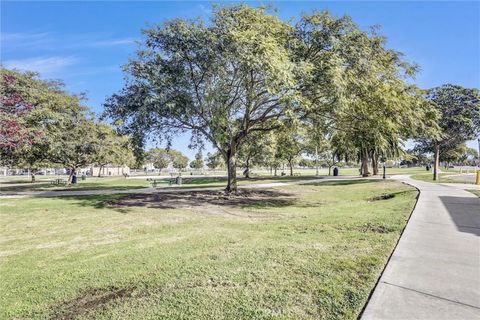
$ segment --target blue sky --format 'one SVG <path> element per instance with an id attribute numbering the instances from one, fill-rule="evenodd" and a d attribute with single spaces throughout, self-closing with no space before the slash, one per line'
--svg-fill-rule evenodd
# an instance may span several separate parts
<path id="1" fill-rule="evenodd" d="M 1 60 L 4 67 L 38 71 L 45 78 L 63 79 L 68 90 L 74 92 L 88 92 L 87 104 L 97 113 L 101 112 L 102 104 L 106 97 L 119 90 L 123 84 L 123 74 L 121 68 L 134 55 L 136 48 L 135 41 L 141 39 L 140 29 L 176 17 L 191 18 L 199 16 L 208 20 L 211 2 L 120 2 L 17 2 L 1 1 Z M 289 20 L 304 12 L 327 9 L 337 16 L 345 14 L 352 16 L 355 22 L 363 28 L 379 24 L 382 32 L 388 39 L 388 46 L 404 53 L 407 60 L 418 63 L 422 69 L 415 81 L 421 88 L 428 88 L 447 83 L 453 83 L 468 87 L 480 88 L 480 2 L 435 2 L 431 1 L 417 2 L 360 2 L 323 2 L 319 1 L 297 2 L 261 2 L 273 5 L 282 19 Z M 188 150 L 188 136 L 182 136 L 175 141 L 174 147 L 183 151 L 192 159 L 195 151 Z M 260 2 L 246 2 L 257 6 Z M 471 141 L 469 146 L 476 147 Z"/>

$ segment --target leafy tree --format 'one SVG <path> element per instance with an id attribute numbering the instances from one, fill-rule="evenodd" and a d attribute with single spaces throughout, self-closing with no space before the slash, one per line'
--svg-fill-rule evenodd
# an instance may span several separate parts
<path id="1" fill-rule="evenodd" d="M 362 163 L 363 175 L 369 175 L 368 162 L 371 158 L 374 175 L 378 170 L 378 157 L 398 154 L 402 140 L 417 136 L 431 126 L 436 116 L 422 98 L 421 93 L 418 89 L 407 84 L 403 79 L 414 75 L 416 67 L 405 62 L 400 53 L 385 47 L 386 40 L 374 30 L 367 32 L 360 30 L 349 17 L 333 18 L 326 12 L 312 14 L 302 18 L 297 27 L 297 32 L 302 40 L 300 55 L 313 64 L 311 81 L 305 83 L 305 94 L 311 102 L 312 107 L 308 114 L 324 119 L 331 136 L 342 136 L 358 153 Z"/>
<path id="2" fill-rule="evenodd" d="M 10 132 L 3 132 L 0 139 L 3 144 L 0 150 L 0 159 L 3 165 L 28 167 L 33 173 L 39 167 L 55 162 L 57 154 L 61 151 L 62 147 L 58 137 L 69 130 L 73 120 L 83 116 L 86 108 L 80 104 L 81 96 L 68 94 L 63 89 L 63 84 L 58 81 L 45 81 L 37 79 L 37 74 L 29 72 L 22 73 L 1 68 L 1 74 L 3 83 L 1 91 L 2 105 L 0 115 L 1 121 L 6 121 L 7 125 L 4 129 Z M 10 131 L 12 127 L 7 123 L 17 123 L 17 133 L 11 136 Z M 32 173 L 32 183 L 36 178 Z M 24 130 L 29 131 L 26 135 Z M 56 147 L 61 148 L 56 151 Z"/>
<path id="3" fill-rule="evenodd" d="M 272 142 L 272 135 L 259 132 L 255 132 L 247 137 L 238 152 L 238 163 L 245 169 L 244 174 L 246 178 L 250 178 L 250 167 L 257 165 L 264 165 L 267 163 L 269 155 L 268 151 L 268 147 Z"/>
<path id="4" fill-rule="evenodd" d="M 207 153 L 207 155 L 205 161 L 208 168 L 212 170 L 217 168 L 221 166 L 223 162 L 223 160 L 222 156 L 219 152 L 216 152 L 212 153 Z"/>
<path id="5" fill-rule="evenodd" d="M 150 150 L 149 150 L 146 157 L 148 161 L 152 162 L 155 168 L 159 169 L 160 171 L 163 169 L 167 168 L 172 161 L 172 155 L 171 150 L 168 150 L 160 148 L 154 148 Z"/>
<path id="6" fill-rule="evenodd" d="M 297 160 L 301 152 L 304 151 L 304 146 L 302 142 L 302 138 L 297 131 L 293 128 L 285 128 L 285 130 L 280 131 L 277 136 L 277 157 L 287 162 L 290 170 L 290 176 L 293 176 L 293 167 Z"/>
<path id="7" fill-rule="evenodd" d="M 251 8 L 245 5 L 214 8 L 211 21 L 207 26 L 200 21 L 189 22 L 181 19 L 176 19 L 144 31 L 146 38 L 142 48 L 126 68 L 131 80 L 121 93 L 112 96 L 105 105 L 107 114 L 117 122 L 121 122 L 123 129 L 137 136 L 154 133 L 171 141 L 172 136 L 180 131 L 190 130 L 195 143 L 201 143 L 201 139 L 208 139 L 218 150 L 226 161 L 228 173 L 227 192 L 235 192 L 237 188 L 236 179 L 236 156 L 246 137 L 255 132 L 265 132 L 278 128 L 283 119 L 293 115 L 305 105 L 301 103 L 301 92 L 296 80 L 302 78 L 307 68 L 304 63 L 297 63 L 291 48 L 294 43 L 292 27 L 276 17 L 266 14 L 265 8 Z"/>
<path id="8" fill-rule="evenodd" d="M 466 141 L 480 136 L 480 98 L 478 89 L 470 89 L 455 85 L 449 84 L 429 90 L 428 97 L 435 109 L 439 112 L 441 116 L 438 123 L 442 133 L 438 136 L 427 136 L 417 141 L 422 150 L 434 153 L 434 162 L 433 179 L 437 181 L 440 158 L 445 157 L 451 151 L 456 149 Z"/>
<path id="9" fill-rule="evenodd" d="M 184 155 L 179 151 L 172 149 L 170 149 L 169 152 L 171 154 L 172 160 L 172 164 L 174 168 L 180 170 L 180 171 L 186 168 L 189 162 L 189 158 Z"/>
<path id="10" fill-rule="evenodd" d="M 190 167 L 197 170 L 202 169 L 204 168 L 204 164 L 202 152 L 200 151 L 198 151 L 195 156 L 195 159 L 190 163 Z"/>
<path id="11" fill-rule="evenodd" d="M 25 100 L 25 93 L 22 89 L 23 82 L 32 81 L 32 75 L 22 74 L 11 71 L 5 69 L 1 69 L 0 104 L 0 147 L 4 158 L 6 154 L 22 147 L 32 145 L 36 136 L 35 131 L 29 130 L 27 120 L 31 110 L 36 106 Z"/>
<path id="12" fill-rule="evenodd" d="M 55 138 L 51 145 L 50 156 L 52 162 L 58 163 L 70 169 L 69 184 L 73 175 L 78 169 L 95 162 L 96 152 L 98 149 L 98 137 L 96 123 L 91 119 L 87 118 L 84 114 L 80 113 L 72 116 L 68 123 L 66 123 L 62 131 L 55 132 Z"/>
<path id="13" fill-rule="evenodd" d="M 313 161 L 310 159 L 302 157 L 298 162 L 298 165 L 302 167 L 311 167 L 315 165 L 315 161 Z"/>
<path id="14" fill-rule="evenodd" d="M 109 126 L 105 124 L 98 123 L 95 126 L 97 137 L 97 142 L 95 146 L 95 151 L 92 157 L 92 162 L 100 167 L 98 175 L 100 177 L 103 167 L 108 164 L 121 165 L 132 165 L 134 161 L 134 157 L 128 137 L 119 135 Z"/>

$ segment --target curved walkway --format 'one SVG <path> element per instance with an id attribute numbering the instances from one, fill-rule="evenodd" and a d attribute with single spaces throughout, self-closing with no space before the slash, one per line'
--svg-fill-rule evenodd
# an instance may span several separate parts
<path id="1" fill-rule="evenodd" d="M 462 319 L 480 319 L 480 198 L 453 185 L 429 183 L 412 179 L 408 176 L 396 176 L 392 178 L 417 187 L 420 192 L 419 199 L 408 223 L 360 319 Z M 469 185 L 469 189 L 477 189 L 477 186 Z"/>

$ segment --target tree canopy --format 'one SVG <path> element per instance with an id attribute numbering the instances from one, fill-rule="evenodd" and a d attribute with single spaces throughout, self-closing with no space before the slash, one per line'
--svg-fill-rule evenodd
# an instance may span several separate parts
<path id="1" fill-rule="evenodd" d="M 65 91 L 61 82 L 40 80 L 38 74 L 30 72 L 19 72 L 1 68 L 1 75 L 2 84 L 0 94 L 1 103 L 0 112 L 0 160 L 2 164 L 16 167 L 23 166 L 33 171 L 41 166 L 54 165 L 62 165 L 70 169 L 72 173 L 78 168 L 92 164 L 103 165 L 107 163 L 118 164 L 129 164 L 132 159 L 130 141 L 127 137 L 118 135 L 111 127 L 95 120 L 82 103 L 83 96 L 69 93 Z"/>
<path id="2" fill-rule="evenodd" d="M 375 30 L 363 31 L 347 16 L 336 18 L 325 12 L 315 12 L 303 15 L 295 24 L 284 22 L 263 8 L 252 8 L 244 4 L 214 7 L 210 21 L 174 19 L 142 31 L 145 37 L 137 54 L 125 67 L 128 79 L 124 89 L 110 98 L 105 104 L 105 113 L 141 144 L 149 137 L 159 137 L 170 144 L 173 136 L 181 132 L 191 131 L 193 148 L 209 140 L 225 160 L 228 173 L 227 192 L 236 191 L 236 158 L 241 151 L 244 156 L 249 137 L 265 134 L 275 130 L 283 134 L 288 123 L 300 128 L 314 123 L 325 136 L 312 139 L 307 136 L 311 146 L 322 141 L 346 141 L 349 149 L 340 147 L 336 152 L 350 158 L 352 147 L 362 163 L 364 176 L 369 174 L 368 163 L 370 158 L 375 172 L 380 157 L 400 154 L 403 140 L 422 135 L 435 135 L 437 114 L 424 99 L 423 92 L 406 81 L 415 74 L 417 67 L 405 61 L 401 53 L 386 47 L 386 39 Z M 271 167 L 276 167 L 283 152 L 273 152 L 269 155 Z M 289 139 L 277 139 L 277 151 L 286 150 Z"/>

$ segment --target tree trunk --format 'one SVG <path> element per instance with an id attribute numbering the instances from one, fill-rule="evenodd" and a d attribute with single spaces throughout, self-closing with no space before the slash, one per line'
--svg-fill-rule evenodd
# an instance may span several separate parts
<path id="1" fill-rule="evenodd" d="M 331 176 L 331 171 L 332 165 L 329 165 L 328 170 L 328 175 Z"/>
<path id="2" fill-rule="evenodd" d="M 319 174 L 318 158 L 318 148 L 316 145 L 315 150 L 315 160 L 316 172 L 316 176 L 320 175 Z"/>
<path id="3" fill-rule="evenodd" d="M 228 194 L 237 192 L 236 165 L 236 158 L 235 160 L 236 152 L 236 147 L 234 143 L 233 142 L 227 152 L 227 172 L 228 176 L 227 181 L 227 186 L 225 190 L 226 193 Z"/>
<path id="4" fill-rule="evenodd" d="M 35 174 L 32 170 L 31 177 L 31 183 L 35 183 L 36 179 Z"/>
<path id="5" fill-rule="evenodd" d="M 373 175 L 378 175 L 378 161 L 377 156 L 375 152 L 372 152 L 371 160 L 373 172 Z"/>
<path id="6" fill-rule="evenodd" d="M 73 174 L 75 173 L 75 168 L 71 168 L 69 176 L 67 181 L 68 185 L 70 185 L 72 181 Z"/>
<path id="7" fill-rule="evenodd" d="M 289 164 L 290 172 L 290 176 L 293 176 L 293 160 L 289 160 L 288 162 Z"/>
<path id="8" fill-rule="evenodd" d="M 274 176 L 277 176 L 277 167 L 274 167 Z"/>
<path id="9" fill-rule="evenodd" d="M 361 152 L 361 160 L 362 176 L 364 177 L 368 177 L 370 174 L 368 166 L 368 153 L 364 148 Z"/>
<path id="10" fill-rule="evenodd" d="M 101 176 L 101 172 L 104 167 L 104 165 L 100 165 L 98 175 L 99 179 Z"/>
<path id="11" fill-rule="evenodd" d="M 438 180 L 439 162 L 439 158 L 440 148 L 438 144 L 439 143 L 435 143 L 434 149 L 435 147 L 434 154 L 434 160 L 433 175 L 433 179 L 434 181 Z"/>

